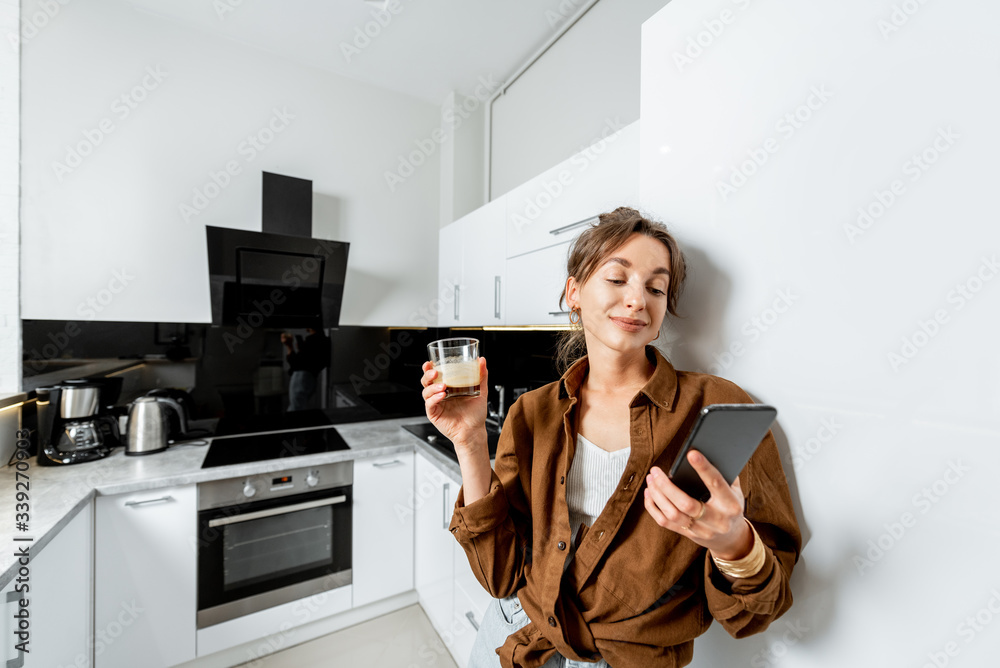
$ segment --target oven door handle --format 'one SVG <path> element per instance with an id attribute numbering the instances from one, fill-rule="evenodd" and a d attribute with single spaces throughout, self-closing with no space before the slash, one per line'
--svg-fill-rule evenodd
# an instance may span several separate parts
<path id="1" fill-rule="evenodd" d="M 334 497 L 313 500 L 287 506 L 283 506 L 265 510 L 251 512 L 239 515 L 220 518 L 209 520 L 208 527 L 214 527 L 239 523 L 262 518 L 285 514 L 301 510 L 342 503 L 347 501 L 347 495 L 342 495 Z"/>

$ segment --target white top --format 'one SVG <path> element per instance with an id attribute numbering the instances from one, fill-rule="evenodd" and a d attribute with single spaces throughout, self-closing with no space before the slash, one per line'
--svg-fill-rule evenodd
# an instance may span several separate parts
<path id="1" fill-rule="evenodd" d="M 572 532 L 572 546 L 575 552 L 576 537 L 582 522 L 590 527 L 603 510 L 607 502 L 619 483 L 624 472 L 631 449 L 627 447 L 613 452 L 606 451 L 578 433 L 577 438 L 577 448 L 567 477 L 566 486 L 567 501 L 569 508 L 569 521 Z"/>

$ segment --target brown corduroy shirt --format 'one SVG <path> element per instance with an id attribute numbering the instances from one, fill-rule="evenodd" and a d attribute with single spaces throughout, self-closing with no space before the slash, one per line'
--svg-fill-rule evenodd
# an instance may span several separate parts
<path id="1" fill-rule="evenodd" d="M 557 652 L 573 660 L 594 660 L 599 656 L 616 668 L 684 666 L 693 658 L 693 639 L 707 630 L 714 617 L 736 639 L 762 631 L 792 605 L 789 577 L 801 549 L 801 537 L 773 434 L 769 433 L 739 477 L 746 500 L 745 513 L 766 546 L 767 559 L 760 573 L 731 584 L 718 572 L 707 550 L 685 537 L 657 525 L 642 505 L 645 476 L 654 464 L 668 471 L 702 407 L 717 403 L 752 403 L 752 399 L 734 383 L 708 374 L 676 371 L 655 347 L 647 346 L 646 355 L 657 365 L 652 377 L 630 402 L 630 455 L 620 482 L 595 523 L 583 534 L 571 564 L 564 570 L 571 540 L 565 482 L 576 448 L 574 407 L 589 365 L 586 356 L 574 363 L 558 381 L 524 394 L 511 406 L 501 434 L 488 495 L 465 507 L 464 488 L 459 492 L 450 529 L 465 551 L 477 579 L 494 598 L 517 594 L 532 623 L 512 634 L 498 651 L 503 667 L 537 668 Z"/>

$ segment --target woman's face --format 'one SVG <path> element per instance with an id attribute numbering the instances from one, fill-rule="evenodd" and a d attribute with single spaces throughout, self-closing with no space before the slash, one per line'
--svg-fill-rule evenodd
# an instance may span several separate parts
<path id="1" fill-rule="evenodd" d="M 589 352 L 596 345 L 620 352 L 641 350 L 658 335 L 660 326 L 667 310 L 667 292 L 669 284 L 670 253 L 661 241 L 635 232 L 623 246 L 612 252 L 582 286 L 573 276 L 567 279 L 567 302 L 570 308 L 579 308 Z"/>

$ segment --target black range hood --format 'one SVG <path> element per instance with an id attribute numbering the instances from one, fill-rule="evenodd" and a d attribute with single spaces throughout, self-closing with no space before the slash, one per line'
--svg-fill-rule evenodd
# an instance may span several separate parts
<path id="1" fill-rule="evenodd" d="M 273 328 L 330 328 L 339 326 L 349 247 L 347 242 L 311 238 L 312 192 L 311 181 L 264 172 L 262 232 L 206 226 L 206 235 L 211 292 L 212 324 Z"/>

